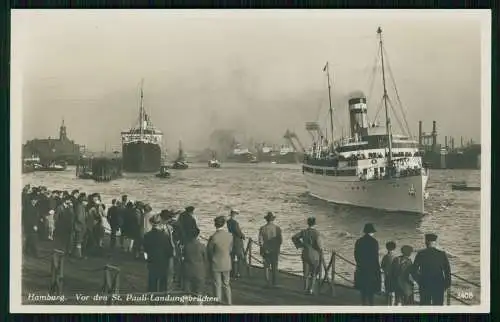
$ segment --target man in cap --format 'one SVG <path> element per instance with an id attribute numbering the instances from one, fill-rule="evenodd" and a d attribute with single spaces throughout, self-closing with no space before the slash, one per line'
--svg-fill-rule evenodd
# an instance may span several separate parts
<path id="1" fill-rule="evenodd" d="M 240 228 L 239 223 L 235 220 L 235 216 L 239 214 L 239 210 L 235 209 L 230 209 L 230 217 L 227 222 L 227 226 L 228 232 L 232 234 L 233 238 L 233 247 L 231 256 L 232 260 L 232 269 L 231 273 L 234 278 L 238 278 L 242 275 L 240 271 L 242 266 L 246 263 L 244 253 L 244 248 L 243 241 L 245 237 Z"/>
<path id="2" fill-rule="evenodd" d="M 280 227 L 275 224 L 274 221 L 276 217 L 272 212 L 268 212 L 264 218 L 266 219 L 267 223 L 259 229 L 259 239 L 260 253 L 263 258 L 267 286 L 276 286 L 277 282 L 278 265 L 280 249 L 282 242 L 282 233 Z"/>
<path id="3" fill-rule="evenodd" d="M 312 295 L 314 292 L 315 285 L 320 271 L 320 267 L 322 256 L 322 244 L 320 234 L 315 228 L 316 222 L 315 217 L 308 217 L 307 222 L 308 228 L 305 229 L 296 234 L 292 237 L 292 241 L 297 249 L 302 247 L 302 254 L 301 256 L 303 264 L 304 290 L 306 293 Z"/>
<path id="4" fill-rule="evenodd" d="M 444 293 L 451 285 L 451 268 L 446 253 L 436 248 L 437 235 L 433 234 L 426 234 L 425 237 L 426 249 L 419 251 L 414 260 L 413 275 L 419 285 L 420 301 L 420 305 L 444 305 Z"/>
<path id="5" fill-rule="evenodd" d="M 231 259 L 233 236 L 228 232 L 223 230 L 226 221 L 224 216 L 219 216 L 215 218 L 214 223 L 216 230 L 214 234 L 209 239 L 207 245 L 207 256 L 212 277 L 213 282 L 214 294 L 222 304 L 222 291 L 223 289 L 227 304 L 231 305 L 232 301 L 230 283 Z"/>
<path id="6" fill-rule="evenodd" d="M 413 279 L 411 274 L 413 265 L 410 257 L 413 251 L 412 247 L 408 245 L 404 245 L 401 249 L 402 255 L 394 259 L 392 264 L 391 273 L 392 285 L 394 289 L 395 293 L 395 305 L 401 304 L 402 305 L 409 305 L 413 304 L 414 279 Z"/>
<path id="7" fill-rule="evenodd" d="M 377 240 L 372 236 L 376 231 L 372 223 L 367 223 L 364 227 L 364 236 L 358 239 L 355 244 L 354 255 L 356 264 L 355 277 L 355 286 L 361 293 L 362 305 L 374 305 L 374 297 L 375 293 L 379 292 L 381 288 L 381 275 L 379 259 L 379 245 Z"/>
<path id="8" fill-rule="evenodd" d="M 144 237 L 144 256 L 148 263 L 148 292 L 156 292 L 171 291 L 167 282 L 169 278 L 168 273 L 171 269 L 173 254 L 173 248 L 168 237 L 161 229 L 161 221 L 158 215 L 151 218 L 152 228 Z"/>

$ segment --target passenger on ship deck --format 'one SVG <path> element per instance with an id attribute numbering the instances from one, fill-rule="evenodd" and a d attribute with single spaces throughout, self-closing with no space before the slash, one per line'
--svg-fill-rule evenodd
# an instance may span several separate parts
<path id="1" fill-rule="evenodd" d="M 277 286 L 277 281 L 278 269 L 279 255 L 282 242 L 282 235 L 281 228 L 274 223 L 276 217 L 271 211 L 264 217 L 268 223 L 259 229 L 259 239 L 260 253 L 263 258 L 264 267 L 267 286 Z"/>
<path id="2" fill-rule="evenodd" d="M 231 209 L 229 215 L 230 217 L 227 221 L 227 226 L 228 232 L 232 234 L 233 238 L 233 246 L 231 255 L 232 261 L 232 269 L 231 273 L 233 278 L 239 278 L 241 275 L 241 271 L 242 267 L 246 264 L 244 253 L 244 248 L 243 241 L 245 238 L 245 236 L 241 230 L 239 224 L 234 217 L 239 214 L 239 210 Z"/>
<path id="3" fill-rule="evenodd" d="M 315 217 L 308 217 L 307 222 L 308 228 L 305 229 L 299 232 L 292 237 L 292 241 L 297 249 L 302 248 L 302 254 L 301 256 L 303 264 L 304 291 L 308 294 L 313 294 L 317 279 L 320 272 L 320 267 L 322 255 L 322 244 L 320 234 L 314 227 L 316 225 L 316 221 Z"/>
<path id="4" fill-rule="evenodd" d="M 372 223 L 367 223 L 364 227 L 364 236 L 358 239 L 355 244 L 354 255 L 356 266 L 354 280 L 355 278 L 355 287 L 360 291 L 361 295 L 362 305 L 374 305 L 374 294 L 380 291 L 381 285 L 381 277 L 379 259 L 379 245 L 377 240 L 372 236 L 376 231 Z"/>

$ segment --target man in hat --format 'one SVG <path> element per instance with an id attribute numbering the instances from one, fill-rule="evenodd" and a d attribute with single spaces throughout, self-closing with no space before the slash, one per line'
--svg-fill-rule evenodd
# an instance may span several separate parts
<path id="1" fill-rule="evenodd" d="M 232 269 L 231 273 L 234 278 L 238 278 L 241 276 L 240 271 L 242 266 L 246 264 L 244 253 L 244 248 L 243 241 L 245 237 L 240 228 L 239 223 L 235 220 L 235 216 L 239 214 L 239 211 L 236 209 L 230 209 L 230 217 L 227 222 L 227 226 L 228 232 L 232 234 L 233 238 L 233 247 L 231 256 L 232 258 Z"/>
<path id="2" fill-rule="evenodd" d="M 282 233 L 280 227 L 275 224 L 274 221 L 276 217 L 272 212 L 268 212 L 266 216 L 264 217 L 267 223 L 259 229 L 259 239 L 260 253 L 263 258 L 267 286 L 277 286 L 277 281 L 278 265 L 280 249 L 282 242 Z"/>
<path id="3" fill-rule="evenodd" d="M 193 206 L 189 206 L 185 208 L 185 211 L 179 216 L 178 225 L 180 229 L 181 244 L 183 245 L 187 243 L 190 239 L 194 238 L 194 237 L 199 229 L 197 226 L 196 220 L 193 214 L 195 209 Z"/>
<path id="4" fill-rule="evenodd" d="M 212 277 L 213 282 L 214 294 L 222 304 L 222 292 L 223 290 L 227 304 L 231 305 L 232 301 L 230 283 L 231 257 L 233 238 L 231 234 L 223 229 L 225 225 L 226 221 L 224 216 L 219 216 L 215 218 L 214 223 L 216 230 L 214 234 L 209 239 L 207 245 L 207 256 Z"/>
<path id="5" fill-rule="evenodd" d="M 170 265 L 173 265 L 173 249 L 168 237 L 161 229 L 161 221 L 158 215 L 151 218 L 152 228 L 144 237 L 144 256 L 148 263 L 148 292 L 156 292 L 171 291 L 167 282 L 169 278 L 168 273 L 171 269 Z"/>
<path id="6" fill-rule="evenodd" d="M 301 256 L 303 264 L 304 290 L 307 294 L 313 295 L 315 286 L 320 271 L 320 267 L 322 256 L 322 244 L 320 234 L 315 228 L 316 222 L 315 217 L 309 217 L 307 220 L 307 226 L 309 227 L 292 236 L 292 241 L 297 249 L 302 247 L 302 254 Z"/>
<path id="7" fill-rule="evenodd" d="M 110 245 L 111 249 L 114 249 L 116 245 L 116 242 L 118 231 L 120 228 L 121 221 L 119 216 L 121 215 L 118 202 L 116 199 L 112 199 L 112 206 L 108 208 L 107 215 L 107 219 L 109 223 L 110 227 Z"/>
<path id="8" fill-rule="evenodd" d="M 436 248 L 437 235 L 433 234 L 426 234 L 425 237 L 426 249 L 419 251 L 414 259 L 413 276 L 419 285 L 420 301 L 420 305 L 444 305 L 444 293 L 451 285 L 451 268 L 446 253 Z"/>
<path id="9" fill-rule="evenodd" d="M 391 271 L 391 277 L 392 281 L 391 283 L 394 289 L 395 293 L 395 305 L 401 304 L 402 305 L 409 305 L 413 304 L 414 281 L 411 275 L 412 271 L 412 261 L 410 257 L 413 251 L 412 247 L 408 245 L 404 245 L 401 249 L 402 255 L 397 257 L 393 260 Z"/>
<path id="10" fill-rule="evenodd" d="M 377 240 L 372 236 L 376 231 L 372 223 L 367 223 L 364 227 L 364 236 L 358 239 L 355 244 L 354 255 L 356 264 L 355 277 L 355 286 L 361 293 L 362 305 L 374 305 L 374 297 L 375 293 L 379 292 L 381 288 L 381 275 L 379 259 L 379 245 Z"/>
<path id="11" fill-rule="evenodd" d="M 37 199 L 33 196 L 31 196 L 29 202 L 22 209 L 22 221 L 23 231 L 25 238 L 25 242 L 23 250 L 24 254 L 31 255 L 37 258 L 38 254 L 37 241 L 39 225 L 40 224 L 38 211 L 36 207 Z"/>

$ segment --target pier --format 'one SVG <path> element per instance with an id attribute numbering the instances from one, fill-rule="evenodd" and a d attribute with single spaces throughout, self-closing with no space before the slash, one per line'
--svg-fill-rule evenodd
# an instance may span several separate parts
<path id="1" fill-rule="evenodd" d="M 144 305 L 159 304 L 151 302 L 151 298 L 162 294 L 146 292 L 147 278 L 147 269 L 144 261 L 129 259 L 130 254 L 106 250 L 102 256 L 91 257 L 81 260 L 66 256 L 63 251 L 57 249 L 49 242 L 41 242 L 39 258 L 25 257 L 23 261 L 22 274 L 23 290 L 30 290 L 30 295 L 23 293 L 22 303 L 42 305 Z M 360 305 L 360 296 L 358 291 L 353 288 L 353 281 L 345 277 L 336 267 L 340 260 L 351 265 L 354 271 L 354 262 L 335 251 L 325 252 L 318 283 L 314 295 L 304 295 L 301 272 L 295 272 L 280 270 L 277 288 L 265 288 L 264 273 L 262 267 L 262 261 L 258 253 L 258 246 L 252 239 L 248 239 L 245 248 L 245 255 L 248 264 L 241 278 L 231 281 L 233 305 L 306 305 L 341 306 Z M 477 305 L 480 301 L 480 285 L 469 281 L 456 274 L 452 274 L 452 287 L 447 293 L 445 305 Z M 37 302 L 28 298 L 34 294 L 46 295 L 47 293 L 55 297 L 64 295 L 64 302 L 55 300 L 51 301 Z M 119 295 L 123 298 L 134 296 L 141 296 L 150 300 L 138 301 L 121 301 L 113 300 L 112 294 Z M 167 292 L 170 297 L 195 296 L 179 289 Z M 386 302 L 383 291 L 375 297 L 375 305 L 384 306 Z M 198 305 L 201 303 L 186 301 L 182 303 L 173 301 L 160 303 L 164 305 Z M 207 280 L 206 289 L 208 297 L 211 293 L 210 280 Z M 282 253 L 281 257 L 292 256 L 301 256 L 297 253 Z M 418 304 L 418 290 L 415 290 L 415 303 Z M 202 305 L 220 304 L 216 302 L 206 302 Z M 89 296 L 87 301 L 82 301 L 82 295 Z M 206 242 L 206 237 L 201 238 Z"/>

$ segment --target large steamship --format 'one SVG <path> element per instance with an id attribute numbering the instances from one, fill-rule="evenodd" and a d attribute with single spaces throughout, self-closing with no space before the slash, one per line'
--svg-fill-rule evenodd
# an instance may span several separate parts
<path id="1" fill-rule="evenodd" d="M 386 127 L 368 123 L 367 116 L 367 100 L 365 94 L 359 93 L 351 96 L 348 102 L 350 119 L 350 137 L 334 141 L 333 134 L 333 112 L 330 98 L 330 122 L 332 138 L 329 143 L 324 136 L 317 122 L 310 122 L 306 124 L 306 129 L 314 136 L 314 143 L 304 158 L 303 167 L 303 172 L 310 194 L 315 197 L 331 202 L 391 211 L 424 214 L 424 208 L 425 190 L 429 173 L 423 164 L 417 141 L 411 139 L 409 132 L 405 135 L 392 133 L 391 120 L 387 104 L 392 104 L 387 93 L 385 76 L 384 53 L 381 27 L 377 31 L 379 38 L 383 86 L 383 105 L 385 109 Z M 325 69 L 328 79 L 328 88 L 330 97 L 330 84 L 329 67 L 327 62 Z"/>
<path id="2" fill-rule="evenodd" d="M 122 147 L 123 170 L 126 172 L 156 172 L 160 168 L 162 157 L 161 148 L 163 133 L 154 126 L 145 111 L 143 101 L 143 87 L 141 83 L 140 96 L 140 107 L 138 124 L 133 128 L 128 131 L 121 133 Z"/>

